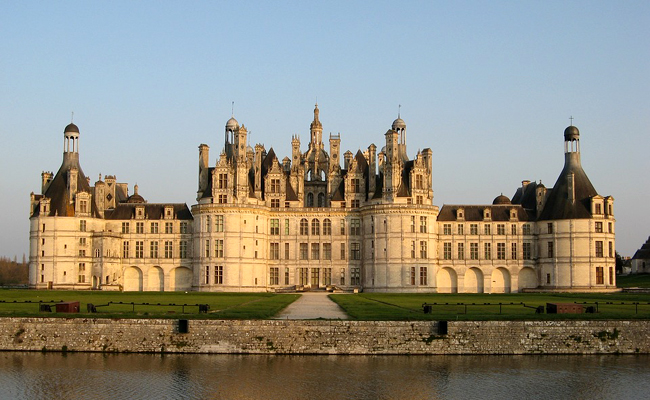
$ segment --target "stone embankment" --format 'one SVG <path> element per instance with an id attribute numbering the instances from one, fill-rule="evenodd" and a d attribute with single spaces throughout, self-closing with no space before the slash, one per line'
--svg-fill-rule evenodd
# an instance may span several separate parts
<path id="1" fill-rule="evenodd" d="M 243 321 L 221 320 L 124 319 L 38 318 L 0 318 L 0 350 L 29 351 L 148 352 L 193 353 L 284 354 L 544 354 L 575 354 L 650 353 L 650 321 L 457 321 L 441 322 L 290 320 L 249 320 Z"/>

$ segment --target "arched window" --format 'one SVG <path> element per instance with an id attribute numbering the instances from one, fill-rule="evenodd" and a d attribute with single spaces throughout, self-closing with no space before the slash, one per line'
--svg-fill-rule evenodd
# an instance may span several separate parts
<path id="1" fill-rule="evenodd" d="M 314 205 L 314 197 L 313 193 L 308 193 L 307 196 L 307 207 L 313 207 Z"/>
<path id="2" fill-rule="evenodd" d="M 308 235 L 308 220 L 304 218 L 300 220 L 300 234 L 303 235 Z"/>
<path id="3" fill-rule="evenodd" d="M 311 234 L 314 235 L 320 235 L 320 224 L 318 219 L 314 218 L 312 221 L 312 227 Z"/>
<path id="4" fill-rule="evenodd" d="M 323 235 L 331 235 L 331 220 L 329 219 L 325 219 L 323 222 Z"/>
<path id="5" fill-rule="evenodd" d="M 95 257 L 98 258 L 100 257 L 100 251 L 99 249 L 95 249 Z"/>
<path id="6" fill-rule="evenodd" d="M 318 196 L 318 207 L 325 207 L 325 197 L 324 193 L 319 193 Z"/>
<path id="7" fill-rule="evenodd" d="M 325 181 L 325 174 L 324 170 L 320 170 L 320 179 L 321 181 Z"/>

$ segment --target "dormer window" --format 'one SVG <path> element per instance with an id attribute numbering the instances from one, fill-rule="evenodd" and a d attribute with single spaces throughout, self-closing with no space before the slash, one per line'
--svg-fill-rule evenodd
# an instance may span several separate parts
<path id="1" fill-rule="evenodd" d="M 173 207 L 169 206 L 165 206 L 164 211 L 164 215 L 165 219 L 172 219 L 174 214 L 173 213 Z"/>
<path id="2" fill-rule="evenodd" d="M 595 214 L 602 214 L 602 205 L 600 203 L 596 203 L 598 204 L 595 204 Z"/>
<path id="3" fill-rule="evenodd" d="M 460 208 L 458 208 L 456 216 L 457 220 L 464 220 L 464 209 Z"/>
<path id="4" fill-rule="evenodd" d="M 490 220 L 491 218 L 491 214 L 490 209 L 486 208 L 484 211 L 483 216 L 484 220 Z"/>
<path id="5" fill-rule="evenodd" d="M 144 219 L 144 207 L 140 206 L 138 207 L 136 207 L 135 213 L 136 219 Z"/>

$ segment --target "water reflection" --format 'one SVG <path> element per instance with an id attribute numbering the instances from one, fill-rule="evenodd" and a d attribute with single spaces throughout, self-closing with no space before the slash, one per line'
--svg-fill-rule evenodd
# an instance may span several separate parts
<path id="1" fill-rule="evenodd" d="M 562 398 L 585 399 L 590 398 L 613 399 L 646 398 L 650 390 L 650 356 L 334 356 L 140 355 L 125 355 L 33 353 L 0 353 L 0 399 L 185 399 L 302 399 L 306 398 L 409 399 L 523 398 L 548 399 Z"/>

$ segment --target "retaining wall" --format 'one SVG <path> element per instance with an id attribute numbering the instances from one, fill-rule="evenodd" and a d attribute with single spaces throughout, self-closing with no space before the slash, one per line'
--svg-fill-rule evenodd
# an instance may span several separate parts
<path id="1" fill-rule="evenodd" d="M 188 320 L 187 333 L 179 333 L 179 320 L 157 319 L 0 318 L 0 350 L 35 351 L 145 352 L 196 353 L 308 354 L 579 354 L 650 353 L 650 321 L 448 321 L 446 334 L 439 330 L 439 322 L 290 320 Z"/>

